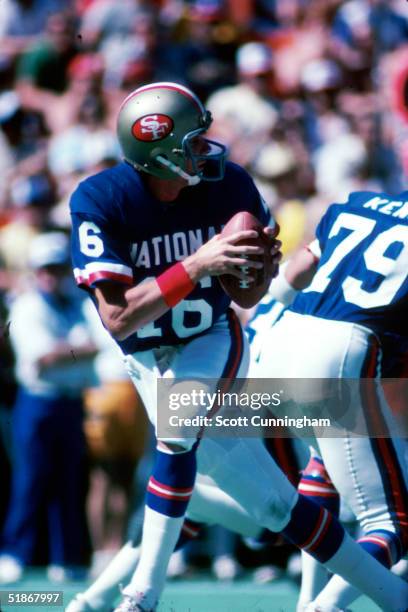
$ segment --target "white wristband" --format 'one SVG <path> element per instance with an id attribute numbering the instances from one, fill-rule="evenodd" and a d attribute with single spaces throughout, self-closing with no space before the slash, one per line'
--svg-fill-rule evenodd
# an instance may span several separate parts
<path id="1" fill-rule="evenodd" d="M 279 275 L 274 279 L 272 281 L 269 288 L 268 293 L 272 297 L 286 306 L 289 306 L 293 301 L 299 291 L 293 287 L 287 280 L 285 276 L 285 270 L 286 266 L 284 263 L 280 268 Z"/>

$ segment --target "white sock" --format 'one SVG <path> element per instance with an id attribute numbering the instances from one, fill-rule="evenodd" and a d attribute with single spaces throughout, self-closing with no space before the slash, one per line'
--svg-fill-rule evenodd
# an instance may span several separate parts
<path id="1" fill-rule="evenodd" d="M 125 584 L 129 581 L 135 570 L 140 557 L 140 547 L 133 548 L 131 542 L 127 542 L 119 551 L 104 570 L 85 592 L 81 594 L 81 599 L 83 598 L 90 606 L 96 610 L 109 608 L 119 594 L 119 588 L 121 584 Z"/>
<path id="2" fill-rule="evenodd" d="M 361 596 L 361 592 L 338 575 L 334 575 L 326 587 L 325 592 L 329 593 L 328 597 L 334 597 L 338 607 L 342 609 L 347 607 L 353 603 L 357 599 Z M 408 608 L 408 600 L 404 609 Z"/>
<path id="3" fill-rule="evenodd" d="M 329 579 L 329 574 L 326 568 L 310 555 L 306 552 L 302 550 L 301 552 L 302 564 L 302 572 L 301 585 L 298 603 L 298 612 L 302 612 L 306 607 L 307 604 L 313 601 L 326 585 Z"/>
<path id="4" fill-rule="evenodd" d="M 322 591 L 317 599 L 321 600 L 335 601 L 337 606 L 342 609 L 346 607 L 358 598 L 362 593 L 355 588 L 338 575 L 335 575 L 329 582 L 326 588 Z"/>
<path id="5" fill-rule="evenodd" d="M 349 535 L 345 534 L 344 540 L 336 553 L 325 565 L 335 574 L 341 573 L 345 580 L 352 581 L 356 588 L 367 594 L 383 610 L 391 612 L 404 612 L 408 605 L 408 583 L 397 577 L 360 547 L 356 543 Z M 316 607 L 320 606 L 324 611 L 331 606 L 339 606 L 337 599 L 338 593 L 335 587 L 339 585 L 340 579 L 334 582 L 330 580 L 328 584 L 313 602 Z"/>
<path id="6" fill-rule="evenodd" d="M 123 591 L 124 594 L 134 597 L 148 609 L 154 609 L 164 587 L 168 564 L 178 539 L 184 520 L 184 516 L 175 518 L 164 515 L 146 506 L 143 530 L 140 561 L 130 582 Z"/>

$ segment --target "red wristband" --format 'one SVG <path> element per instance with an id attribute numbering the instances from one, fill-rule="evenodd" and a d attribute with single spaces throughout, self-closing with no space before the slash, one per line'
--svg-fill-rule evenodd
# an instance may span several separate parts
<path id="1" fill-rule="evenodd" d="M 161 291 L 166 304 L 171 308 L 178 304 L 183 299 L 194 289 L 195 285 L 181 262 L 179 262 L 172 266 L 155 279 Z"/>

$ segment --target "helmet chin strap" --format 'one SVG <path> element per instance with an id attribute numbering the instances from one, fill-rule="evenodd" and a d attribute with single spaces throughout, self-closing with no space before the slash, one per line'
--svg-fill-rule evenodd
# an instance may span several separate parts
<path id="1" fill-rule="evenodd" d="M 184 171 L 178 166 L 161 155 L 157 155 L 155 159 L 161 163 L 161 164 L 165 166 L 171 171 L 187 181 L 188 185 L 191 186 L 197 185 L 202 179 L 197 175 L 190 175 Z"/>

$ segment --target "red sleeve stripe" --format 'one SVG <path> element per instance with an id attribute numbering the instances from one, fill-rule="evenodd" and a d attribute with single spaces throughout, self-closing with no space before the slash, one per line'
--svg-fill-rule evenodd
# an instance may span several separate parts
<path id="1" fill-rule="evenodd" d="M 91 262 L 85 266 L 85 269 L 74 268 L 74 274 L 76 281 L 79 286 L 90 286 L 95 282 L 106 280 L 112 280 L 126 284 L 131 285 L 133 284 L 133 275 L 130 267 L 120 264 L 115 264 L 107 262 L 103 263 L 95 262 Z"/>
<path id="2" fill-rule="evenodd" d="M 90 287 L 96 282 L 107 280 L 111 280 L 132 286 L 133 282 L 133 277 L 121 274 L 110 272 L 101 272 L 103 271 L 90 274 L 88 278 L 79 274 L 75 275 L 76 282 L 78 286 L 85 286 Z"/>
<path id="3" fill-rule="evenodd" d="M 112 272 L 104 272 L 95 272 L 90 274 L 87 283 L 90 286 L 95 282 L 106 280 L 112 280 L 126 284 L 131 285 L 133 284 L 133 278 L 126 275 L 116 273 Z"/>

